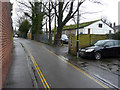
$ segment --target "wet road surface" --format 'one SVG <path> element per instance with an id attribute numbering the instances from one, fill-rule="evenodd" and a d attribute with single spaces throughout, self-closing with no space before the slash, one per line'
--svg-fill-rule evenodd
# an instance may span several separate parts
<path id="1" fill-rule="evenodd" d="M 107 84 L 111 87 L 113 88 L 120 89 L 120 58 L 110 57 L 112 58 L 104 58 L 100 60 L 84 59 L 82 58 L 76 59 L 76 57 L 69 54 L 68 53 L 68 44 L 64 44 L 64 46 L 56 48 L 54 47 L 52 47 L 48 45 L 41 43 L 43 45 L 51 51 L 58 55 L 62 58 L 73 64 L 79 68 L 90 74 L 92 76 Z"/>
<path id="2" fill-rule="evenodd" d="M 64 59 L 58 56 L 44 47 L 42 44 L 38 44 L 38 43 L 33 41 L 24 39 L 18 39 L 20 38 L 16 39 L 16 42 L 20 42 L 25 48 L 29 55 L 32 60 L 31 62 L 34 68 L 35 71 L 36 69 L 35 73 L 37 80 L 39 88 L 45 88 L 43 87 L 52 88 L 109 88 L 106 85 L 100 82 L 94 78 L 92 77 L 88 74 L 76 67 L 72 64 L 71 64 Z"/>

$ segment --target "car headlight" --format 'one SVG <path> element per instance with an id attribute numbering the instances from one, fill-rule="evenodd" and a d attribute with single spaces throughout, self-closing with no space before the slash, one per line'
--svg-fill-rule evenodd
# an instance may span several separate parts
<path id="1" fill-rule="evenodd" d="M 85 49 L 80 49 L 80 51 L 85 51 Z"/>
<path id="2" fill-rule="evenodd" d="M 85 51 L 87 52 L 91 52 L 95 49 L 89 49 L 87 50 Z"/>

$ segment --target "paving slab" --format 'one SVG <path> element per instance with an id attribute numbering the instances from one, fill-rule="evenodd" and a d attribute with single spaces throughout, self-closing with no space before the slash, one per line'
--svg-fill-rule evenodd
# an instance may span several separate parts
<path id="1" fill-rule="evenodd" d="M 6 79 L 4 88 L 33 88 L 33 85 L 31 76 L 28 66 L 27 58 L 23 47 L 22 46 L 19 42 L 14 41 L 14 47 L 13 52 L 11 65 Z"/>

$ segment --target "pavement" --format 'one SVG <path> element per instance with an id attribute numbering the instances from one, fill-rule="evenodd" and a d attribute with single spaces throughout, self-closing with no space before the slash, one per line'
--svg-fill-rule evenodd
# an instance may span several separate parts
<path id="1" fill-rule="evenodd" d="M 102 81 L 99 81 L 98 78 L 94 77 L 89 73 L 89 74 L 79 68 L 73 63 L 68 60 L 70 58 L 65 58 L 64 56 L 66 55 L 67 51 L 66 47 L 61 49 L 59 48 L 54 49 L 48 45 L 41 43 L 25 39 L 18 38 L 14 39 L 14 45 L 15 47 L 13 51 L 13 58 L 10 69 L 5 82 L 5 88 L 89 88 L 95 89 L 93 88 L 107 88 L 110 86 L 108 85 Z M 94 73 L 98 71 L 96 70 L 100 70 L 89 66 L 89 67 L 94 69 L 92 70 L 95 70 Z M 92 73 L 94 71 L 89 71 Z M 103 71 L 102 73 L 104 73 Z M 109 74 L 108 72 L 107 74 Z M 114 78 L 113 79 L 114 81 Z"/>
<path id="2" fill-rule="evenodd" d="M 12 60 L 10 67 L 5 83 L 4 88 L 33 88 L 33 81 L 31 76 L 30 71 L 28 67 L 28 63 L 26 55 L 24 49 L 20 43 L 15 41 L 14 42 L 14 47 L 13 51 Z"/>

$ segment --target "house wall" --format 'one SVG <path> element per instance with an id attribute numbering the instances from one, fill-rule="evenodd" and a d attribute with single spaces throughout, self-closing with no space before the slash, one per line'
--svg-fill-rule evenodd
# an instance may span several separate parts
<path id="1" fill-rule="evenodd" d="M 83 31 L 83 34 L 88 34 L 88 29 L 90 29 L 90 34 L 109 34 L 109 33 L 111 29 L 111 33 L 114 33 L 114 30 L 107 25 L 101 21 L 99 21 L 97 22 L 92 24 L 86 27 L 84 27 L 84 28 L 79 30 L 79 32 Z M 102 23 L 102 28 L 98 27 L 100 23 L 101 25 Z"/>
<path id="2" fill-rule="evenodd" d="M 12 40 L 13 42 L 12 37 L 12 32 L 11 17 L 11 10 L 10 10 L 11 8 L 10 3 L 6 2 L 1 2 L 0 0 L 0 74 L 3 74 L 1 75 L 0 76 L 0 89 L 3 87 L 6 76 L 8 72 L 9 67 L 11 60 L 12 45 Z"/>
<path id="3" fill-rule="evenodd" d="M 106 24 L 101 21 L 97 21 L 99 22 L 96 22 L 90 25 L 83 28 L 79 29 L 79 34 L 101 34 L 99 35 L 104 34 L 102 35 L 106 34 L 113 33 L 111 34 L 115 33 L 114 29 L 113 29 Z M 73 34 L 77 35 L 77 30 L 66 30 L 62 31 L 62 34 L 67 34 L 65 35 Z M 99 27 L 99 24 L 102 24 L 102 28 Z M 90 33 L 88 33 L 88 28 L 90 31 Z"/>
<path id="4" fill-rule="evenodd" d="M 68 36 L 71 34 L 76 34 L 76 30 L 66 30 L 62 31 L 62 34 L 66 34 Z"/>

